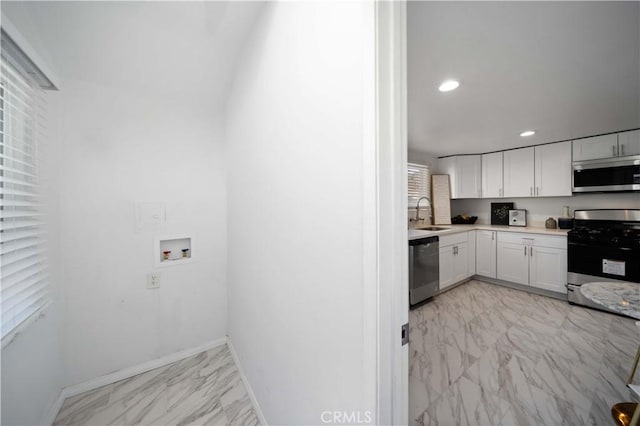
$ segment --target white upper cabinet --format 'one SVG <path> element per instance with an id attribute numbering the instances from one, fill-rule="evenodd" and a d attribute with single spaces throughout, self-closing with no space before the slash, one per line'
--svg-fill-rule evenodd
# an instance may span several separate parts
<path id="1" fill-rule="evenodd" d="M 533 190 L 534 188 L 534 147 L 524 148 L 506 151 L 504 153 L 504 186 L 503 197 L 525 197 L 534 196 Z"/>
<path id="2" fill-rule="evenodd" d="M 439 160 L 439 167 L 442 171 L 450 176 L 451 190 L 451 199 L 470 198 L 479 198 L 481 195 L 481 155 L 462 155 L 444 158 Z"/>
<path id="3" fill-rule="evenodd" d="M 573 141 L 573 161 L 580 161 L 616 157 L 618 154 L 618 134 L 609 134 L 607 135 L 597 136 Z"/>
<path id="4" fill-rule="evenodd" d="M 640 155 L 640 130 L 629 131 L 575 140 L 573 142 L 573 161 L 579 161 L 619 157 L 636 155 Z"/>
<path id="5" fill-rule="evenodd" d="M 503 197 L 563 196 L 571 196 L 571 142 L 563 142 L 533 147 L 504 151 L 504 186 Z"/>
<path id="6" fill-rule="evenodd" d="M 571 142 L 565 142 L 536 146 L 535 149 L 535 181 L 534 196 L 572 196 L 571 177 Z"/>
<path id="7" fill-rule="evenodd" d="M 503 152 L 498 152 L 494 153 L 481 155 L 482 161 L 482 198 L 498 198 L 503 196 Z"/>
<path id="8" fill-rule="evenodd" d="M 481 195 L 481 157 L 478 155 L 466 155 L 458 157 L 458 167 L 457 171 L 459 176 L 457 180 L 458 186 L 459 198 L 479 198 Z"/>
<path id="9" fill-rule="evenodd" d="M 619 155 L 622 156 L 640 155 L 640 130 L 635 130 L 633 131 L 623 132 L 618 134 Z"/>

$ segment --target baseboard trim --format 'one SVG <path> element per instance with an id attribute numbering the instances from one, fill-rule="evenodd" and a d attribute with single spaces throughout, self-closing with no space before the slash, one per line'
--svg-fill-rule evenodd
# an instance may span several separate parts
<path id="1" fill-rule="evenodd" d="M 261 425 L 267 426 L 268 424 L 266 420 L 253 390 L 245 374 L 236 352 L 234 347 L 229 337 L 227 337 L 227 345 L 236 366 L 238 370 L 248 395 L 254 407 L 256 414 Z"/>
<path id="2" fill-rule="evenodd" d="M 473 278 L 473 279 L 484 282 L 514 289 L 557 299 L 562 301 L 567 302 L 567 294 L 539 288 L 520 284 L 507 281 L 495 278 L 488 277 L 476 275 Z"/>
<path id="3" fill-rule="evenodd" d="M 64 392 L 63 388 L 58 394 L 56 398 L 49 404 L 49 408 L 45 413 L 43 420 L 41 423 L 45 425 L 52 425 L 64 402 L 67 397 Z"/>
<path id="4" fill-rule="evenodd" d="M 227 343 L 227 338 L 225 337 L 191 348 L 180 351 L 152 360 L 89 380 L 81 383 L 63 388 L 58 396 L 47 411 L 43 424 L 51 425 L 55 419 L 65 399 L 131 377 L 172 363 L 225 344 Z"/>

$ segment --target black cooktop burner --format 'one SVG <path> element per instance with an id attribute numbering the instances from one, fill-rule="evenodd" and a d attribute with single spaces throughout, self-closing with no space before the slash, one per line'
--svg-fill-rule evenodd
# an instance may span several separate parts
<path id="1" fill-rule="evenodd" d="M 636 217 L 626 217 L 621 220 L 611 220 L 605 216 L 609 212 L 605 210 L 603 211 L 576 211 L 576 217 L 574 228 L 568 232 L 568 239 L 569 243 L 595 244 L 609 246 L 618 246 L 622 248 L 631 248 L 635 249 L 640 248 L 640 221 L 628 219 L 636 219 Z M 594 218 L 589 216 L 597 216 Z"/>

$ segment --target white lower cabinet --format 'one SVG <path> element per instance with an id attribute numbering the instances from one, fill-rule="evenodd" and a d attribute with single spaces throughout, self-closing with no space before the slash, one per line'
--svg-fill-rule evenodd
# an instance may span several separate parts
<path id="1" fill-rule="evenodd" d="M 562 293 L 566 293 L 567 273 L 567 250 L 563 249 L 548 247 L 533 247 L 531 252 L 529 277 L 531 286 Z"/>
<path id="2" fill-rule="evenodd" d="M 471 276 L 476 274 L 476 231 L 474 230 L 472 231 L 468 231 L 467 237 L 468 237 L 468 268 L 467 275 Z"/>
<path id="3" fill-rule="evenodd" d="M 439 259 L 440 277 L 440 285 L 439 287 L 441 291 L 473 275 L 469 269 L 470 260 L 469 259 L 469 251 L 468 232 L 463 233 L 443 236 L 440 237 Z"/>
<path id="4" fill-rule="evenodd" d="M 563 236 L 559 236 L 514 232 L 483 230 L 476 230 L 441 236 L 439 240 L 439 249 L 440 287 L 441 291 L 474 275 L 497 279 L 566 294 L 567 272 L 567 239 Z"/>
<path id="5" fill-rule="evenodd" d="M 496 255 L 497 233 L 496 231 L 481 230 L 476 230 L 476 258 L 475 274 L 482 276 L 493 278 L 496 278 Z"/>
<path id="6" fill-rule="evenodd" d="M 497 246 L 497 278 L 503 280 L 561 293 L 566 293 L 567 274 L 567 246 L 566 237 L 503 232 L 499 232 Z"/>
<path id="7" fill-rule="evenodd" d="M 441 291 L 454 284 L 454 268 L 453 266 L 454 260 L 453 247 L 439 247 L 439 290 Z"/>
<path id="8" fill-rule="evenodd" d="M 522 243 L 498 242 L 497 247 L 497 278 L 503 280 L 521 284 L 529 284 L 529 260 L 527 252 L 528 247 Z"/>

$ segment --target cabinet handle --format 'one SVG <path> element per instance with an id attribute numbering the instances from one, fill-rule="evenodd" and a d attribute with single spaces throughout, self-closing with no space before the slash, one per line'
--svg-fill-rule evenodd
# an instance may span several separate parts
<path id="1" fill-rule="evenodd" d="M 527 256 L 527 248 L 525 245 L 524 250 L 524 256 Z"/>
<path id="2" fill-rule="evenodd" d="M 532 197 L 533 193 L 533 187 L 530 187 L 530 194 Z"/>
<path id="3" fill-rule="evenodd" d="M 612 156 L 616 156 L 616 146 L 614 145 L 612 145 Z"/>
<path id="4" fill-rule="evenodd" d="M 624 150 L 625 146 L 626 145 L 622 144 L 620 146 L 621 154 L 619 155 L 624 156 L 625 154 Z"/>
<path id="5" fill-rule="evenodd" d="M 533 254 L 533 250 L 531 246 L 530 248 L 530 255 L 532 258 Z"/>
<path id="6" fill-rule="evenodd" d="M 495 233 L 493 232 L 491 233 L 492 237 L 492 240 L 494 240 Z"/>

